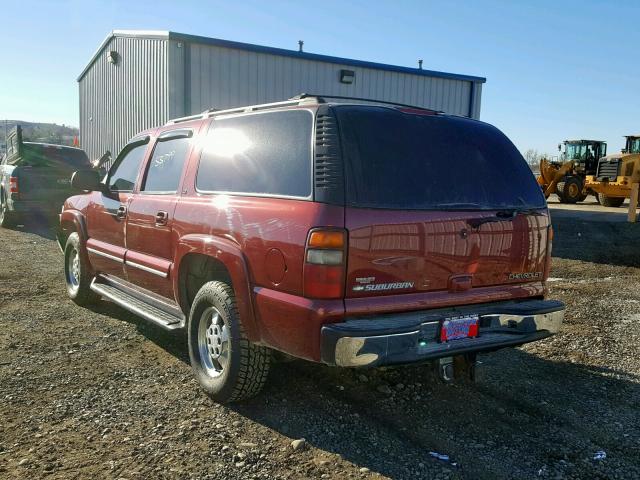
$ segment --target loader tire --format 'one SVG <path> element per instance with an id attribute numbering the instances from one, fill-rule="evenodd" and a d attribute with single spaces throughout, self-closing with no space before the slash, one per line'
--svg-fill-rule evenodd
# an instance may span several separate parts
<path id="1" fill-rule="evenodd" d="M 560 192 L 560 185 L 562 185 L 562 196 L 564 200 L 563 203 L 574 204 L 580 201 L 584 200 L 585 196 L 583 196 L 583 184 L 581 180 L 577 177 L 567 177 L 565 181 L 558 184 L 558 189 Z"/>
<path id="2" fill-rule="evenodd" d="M 565 183 L 563 182 L 558 182 L 556 186 L 556 194 L 561 204 L 562 203 L 568 203 L 564 195 L 564 189 Z"/>
<path id="3" fill-rule="evenodd" d="M 609 196 L 599 193 L 598 196 L 598 200 L 601 205 L 607 207 L 620 207 L 624 203 L 625 197 L 615 197 Z"/>

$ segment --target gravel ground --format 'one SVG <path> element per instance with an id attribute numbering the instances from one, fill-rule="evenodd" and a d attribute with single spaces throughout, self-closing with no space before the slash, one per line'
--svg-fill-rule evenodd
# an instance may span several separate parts
<path id="1" fill-rule="evenodd" d="M 640 478 L 640 257 L 637 249 L 640 227 L 633 225 L 589 224 L 566 220 L 557 225 L 550 293 L 568 304 L 566 323 L 559 335 L 537 343 L 482 356 L 475 385 L 444 385 L 437 382 L 426 367 L 358 371 L 332 368 L 297 361 L 277 365 L 264 392 L 256 399 L 230 407 L 214 404 L 199 389 L 191 374 L 183 335 L 161 331 L 112 304 L 103 301 L 90 310 L 77 307 L 65 297 L 61 256 L 48 232 L 0 230 L 0 454 L 0 478 L 120 478 L 124 479 L 179 478 L 241 479 L 250 478 L 432 478 L 437 479 Z M 448 455 L 449 461 L 432 458 L 430 451 Z M 593 460 L 599 450 L 607 454 L 605 459 Z"/>

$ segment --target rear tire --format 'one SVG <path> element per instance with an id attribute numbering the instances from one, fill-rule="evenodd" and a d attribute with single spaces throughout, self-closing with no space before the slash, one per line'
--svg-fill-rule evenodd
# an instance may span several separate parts
<path id="1" fill-rule="evenodd" d="M 271 362 L 271 352 L 265 347 L 256 345 L 248 341 L 241 324 L 233 290 L 231 286 L 223 282 L 212 281 L 203 285 L 194 298 L 188 321 L 188 341 L 189 353 L 192 369 L 197 380 L 206 393 L 214 400 L 221 403 L 227 403 L 247 399 L 259 393 L 267 379 Z"/>
<path id="2" fill-rule="evenodd" d="M 77 232 L 73 232 L 69 236 L 66 242 L 65 249 L 65 280 L 69 297 L 77 304 L 83 306 L 95 303 L 100 297 L 89 288 L 94 277 L 89 273 L 89 269 L 84 257 L 81 253 L 81 245 L 79 236 Z"/>
<path id="3" fill-rule="evenodd" d="M 606 207 L 620 207 L 624 203 L 625 197 L 614 197 L 605 195 L 599 192 L 597 196 L 598 198 L 598 202 L 602 205 Z"/>

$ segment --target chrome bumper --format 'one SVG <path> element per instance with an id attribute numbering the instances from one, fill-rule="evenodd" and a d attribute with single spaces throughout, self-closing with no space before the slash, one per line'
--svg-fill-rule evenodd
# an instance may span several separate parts
<path id="1" fill-rule="evenodd" d="M 501 348 L 520 345 L 545 338 L 558 332 L 564 317 L 564 303 L 553 301 L 534 300 L 530 301 L 484 305 L 452 310 L 428 311 L 363 319 L 353 319 L 342 323 L 328 325 L 322 328 L 322 362 L 334 365 L 348 367 L 376 366 L 417 362 L 461 354 L 495 350 Z M 441 323 L 445 318 L 467 314 L 479 315 L 480 328 L 478 337 L 444 342 L 439 341 Z"/>

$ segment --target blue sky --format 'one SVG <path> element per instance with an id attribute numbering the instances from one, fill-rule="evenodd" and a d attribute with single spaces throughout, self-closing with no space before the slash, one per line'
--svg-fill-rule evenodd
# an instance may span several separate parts
<path id="1" fill-rule="evenodd" d="M 78 98 L 76 78 L 110 29 L 160 29 L 294 49 L 299 38 L 305 41 L 305 51 L 415 67 L 418 58 L 424 58 L 424 68 L 488 77 L 483 91 L 481 119 L 500 127 L 522 151 L 532 148 L 553 154 L 558 142 L 566 138 L 601 138 L 609 142 L 609 152 L 621 148 L 624 134 L 640 132 L 640 64 L 637 53 L 640 42 L 640 1 L 612 1 L 405 1 L 326 0 L 322 2 L 290 1 L 163 1 L 23 1 L 2 2 L 3 21 L 0 30 L 0 119 L 7 118 L 78 125 Z"/>

